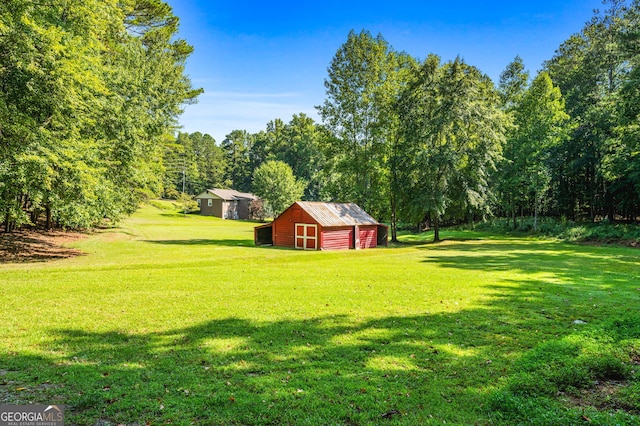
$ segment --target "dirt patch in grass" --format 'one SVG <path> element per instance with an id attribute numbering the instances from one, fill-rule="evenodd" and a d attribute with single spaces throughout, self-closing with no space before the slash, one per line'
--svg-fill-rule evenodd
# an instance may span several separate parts
<path id="1" fill-rule="evenodd" d="M 76 232 L 72 232 L 57 230 L 46 231 L 24 230 L 18 230 L 13 232 L 0 234 L 0 263 L 13 263 L 40 262 L 77 256 L 84 254 L 83 252 L 65 246 L 68 244 L 86 237 L 87 234 Z"/>
<path id="2" fill-rule="evenodd" d="M 593 387 L 583 390 L 578 393 L 569 395 L 565 395 L 571 405 L 578 407 L 593 407 L 599 410 L 617 410 L 626 412 L 632 414 L 639 414 L 638 410 L 626 404 L 622 398 L 619 398 L 620 391 L 630 385 L 627 381 L 609 380 L 596 382 Z"/>

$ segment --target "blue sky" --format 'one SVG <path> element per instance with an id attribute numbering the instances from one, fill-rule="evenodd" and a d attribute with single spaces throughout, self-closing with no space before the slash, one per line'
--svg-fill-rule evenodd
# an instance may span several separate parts
<path id="1" fill-rule="evenodd" d="M 338 49 L 346 40 L 350 30 L 368 30 L 374 35 L 381 34 L 395 50 L 404 51 L 421 60 L 432 52 L 447 61 L 459 56 L 497 81 L 501 72 L 516 55 L 520 55 L 532 76 L 541 68 L 543 61 L 551 58 L 558 47 L 572 34 L 578 32 L 593 15 L 593 9 L 604 9 L 601 0 L 475 1 L 389 1 L 331 0 L 322 2 L 258 1 L 167 0 L 180 20 L 180 36 L 196 49 L 188 60 L 186 71 L 194 86 L 205 89 L 197 104 L 186 106 L 180 121 L 183 131 L 209 133 L 220 144 L 227 134 L 236 129 L 246 130 L 253 133 L 265 129 L 268 121 L 278 118 L 288 122 L 293 114 L 304 113 L 320 121 L 314 107 L 325 100 L 324 82 L 330 62 Z"/>

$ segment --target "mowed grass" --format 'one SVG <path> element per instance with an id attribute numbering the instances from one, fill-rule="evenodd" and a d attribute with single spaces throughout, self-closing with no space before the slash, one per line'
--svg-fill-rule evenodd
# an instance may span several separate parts
<path id="1" fill-rule="evenodd" d="M 444 424 L 637 424 L 640 420 L 638 373 L 640 366 L 640 253 L 637 249 L 570 245 L 553 241 L 515 238 L 468 232 L 444 232 L 445 242 L 432 245 L 428 235 L 403 235 L 403 244 L 378 249 L 325 252 L 307 252 L 253 245 L 253 223 L 187 215 L 147 205 L 118 228 L 102 230 L 75 244 L 85 256 L 43 263 L 0 265 L 0 404 L 65 404 L 67 424 L 293 425 Z"/>

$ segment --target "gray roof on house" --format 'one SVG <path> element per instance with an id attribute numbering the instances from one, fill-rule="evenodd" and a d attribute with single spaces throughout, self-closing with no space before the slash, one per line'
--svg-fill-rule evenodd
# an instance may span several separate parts
<path id="1" fill-rule="evenodd" d="M 254 194 L 248 193 L 243 193 L 235 190 L 229 189 L 209 189 L 205 192 L 215 195 L 217 197 L 227 201 L 240 200 L 253 200 L 258 198 Z"/>
<path id="2" fill-rule="evenodd" d="M 379 223 L 360 207 L 353 203 L 336 203 L 314 202 L 300 201 L 296 203 L 320 224 L 325 227 L 364 225 L 375 225 Z"/>

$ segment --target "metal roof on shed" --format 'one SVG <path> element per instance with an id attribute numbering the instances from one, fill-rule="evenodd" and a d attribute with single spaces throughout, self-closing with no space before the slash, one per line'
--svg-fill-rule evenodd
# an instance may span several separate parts
<path id="1" fill-rule="evenodd" d="M 296 203 L 323 227 L 347 226 L 360 225 L 376 225 L 379 223 L 355 203 L 334 203 L 300 201 Z"/>
<path id="2" fill-rule="evenodd" d="M 231 189 L 220 189 L 217 188 L 213 189 L 209 189 L 204 193 L 209 193 L 214 195 L 224 200 L 228 201 L 248 199 L 249 200 L 253 200 L 257 198 L 254 194 L 248 193 L 244 193 Z M 202 197 L 199 196 L 195 198 Z"/>

